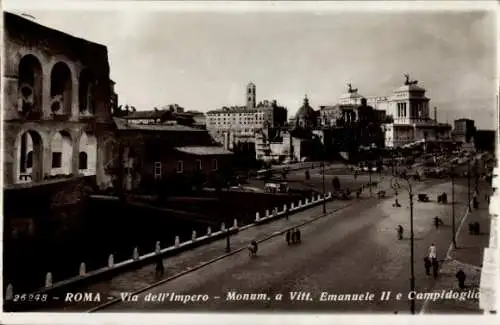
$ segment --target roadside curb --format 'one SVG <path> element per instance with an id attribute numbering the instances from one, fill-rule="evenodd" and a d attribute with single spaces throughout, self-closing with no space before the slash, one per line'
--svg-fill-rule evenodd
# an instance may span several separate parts
<path id="1" fill-rule="evenodd" d="M 204 267 L 214 263 L 225 258 L 236 254 L 248 248 L 245 246 L 225 254 L 212 259 L 208 261 L 166 278 L 142 288 L 135 291 L 130 294 L 132 295 L 136 295 L 162 284 L 166 283 L 180 277 L 190 273 Z M 287 231 L 295 228 L 300 227 L 318 220 L 325 217 L 332 215 L 334 213 L 352 206 L 353 202 L 342 207 L 337 208 L 326 214 L 322 214 L 309 220 L 303 222 L 273 233 L 256 242 L 261 243 L 278 236 L 283 234 Z M 116 298 L 103 304 L 95 307 L 87 311 L 88 313 L 92 313 L 99 310 L 104 309 L 108 307 L 117 303 L 121 302 L 121 298 Z"/>

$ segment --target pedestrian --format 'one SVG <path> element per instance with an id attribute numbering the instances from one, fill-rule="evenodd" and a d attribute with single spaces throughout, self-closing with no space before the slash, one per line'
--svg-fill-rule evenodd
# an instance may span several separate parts
<path id="1" fill-rule="evenodd" d="M 401 240 L 403 239 L 403 234 L 404 230 L 402 226 L 400 225 L 399 224 L 397 229 L 398 233 L 398 239 Z"/>
<path id="2" fill-rule="evenodd" d="M 291 244 L 295 244 L 296 242 L 296 234 L 295 229 L 293 229 L 289 232 L 291 232 L 290 237 L 291 235 Z"/>
<path id="3" fill-rule="evenodd" d="M 164 267 L 163 260 L 160 256 L 157 258 L 156 267 L 156 275 L 162 277 L 164 274 Z"/>
<path id="4" fill-rule="evenodd" d="M 466 276 L 465 272 L 461 269 L 460 268 L 456 275 L 456 277 L 458 280 L 459 284 L 459 288 L 461 289 L 465 289 L 465 282 Z"/>
<path id="5" fill-rule="evenodd" d="M 437 215 L 434 219 L 435 228 L 438 229 L 439 227 L 439 218 Z"/>
<path id="6" fill-rule="evenodd" d="M 301 242 L 301 234 L 300 229 L 297 228 L 296 231 L 296 239 L 298 244 L 302 243 Z"/>
<path id="7" fill-rule="evenodd" d="M 286 239 L 287 245 L 290 245 L 291 235 L 291 231 L 289 230 L 287 230 L 286 235 Z"/>
<path id="8" fill-rule="evenodd" d="M 425 271 L 427 276 L 430 276 L 430 271 L 432 264 L 430 258 L 426 256 L 424 259 L 424 263 Z"/>
<path id="9" fill-rule="evenodd" d="M 429 253 L 428 257 L 432 260 L 437 259 L 437 250 L 433 242 L 429 248 Z"/>
<path id="10" fill-rule="evenodd" d="M 438 272 L 439 264 L 437 258 L 433 258 L 435 259 L 432 259 L 432 263 L 433 273 L 434 278 L 437 278 L 438 276 Z"/>

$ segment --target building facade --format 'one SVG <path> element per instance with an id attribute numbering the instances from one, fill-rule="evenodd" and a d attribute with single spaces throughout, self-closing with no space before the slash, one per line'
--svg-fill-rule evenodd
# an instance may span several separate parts
<path id="1" fill-rule="evenodd" d="M 459 141 L 463 143 L 469 143 L 473 138 L 476 132 L 476 129 L 474 120 L 463 118 L 454 121 L 454 125 L 453 132 L 452 132 L 454 140 Z"/>
<path id="2" fill-rule="evenodd" d="M 286 108 L 278 105 L 276 100 L 271 101 L 267 100 L 262 101 L 256 104 L 256 86 L 251 82 L 246 89 L 246 100 L 247 102 L 245 106 L 240 106 L 224 107 L 220 109 L 210 111 L 206 113 L 206 128 L 218 142 L 222 144 L 227 149 L 232 149 L 235 144 L 241 142 L 248 142 L 253 143 L 255 134 L 262 129 L 270 127 L 284 125 L 286 121 Z"/>
<path id="3" fill-rule="evenodd" d="M 13 186 L 22 183 L 38 184 L 52 178 L 68 178 L 78 176 L 95 176 L 99 186 L 108 187 L 110 180 L 106 168 L 115 161 L 114 150 L 115 146 L 112 110 L 118 97 L 114 93 L 114 82 L 110 79 L 107 50 L 105 46 L 87 41 L 38 24 L 32 21 L 11 13 L 4 13 L 4 25 L 5 29 L 4 46 L 5 54 L 3 78 L 4 90 L 4 186 Z"/>
<path id="4" fill-rule="evenodd" d="M 131 191 L 141 188 L 149 188 L 156 182 L 160 180 L 170 180 L 175 178 L 192 176 L 202 174 L 207 178 L 212 174 L 223 173 L 231 169 L 231 163 L 232 153 L 217 145 L 206 130 L 178 124 L 175 120 L 152 124 L 145 124 L 131 123 L 130 119 L 114 118 L 119 133 L 120 153 L 122 165 L 115 175 L 122 188 L 127 191 Z"/>
<path id="5" fill-rule="evenodd" d="M 430 99 L 425 95 L 426 90 L 418 85 L 418 81 L 410 79 L 409 75 L 405 75 L 406 79 L 403 85 L 395 90 L 391 96 L 385 97 L 372 97 L 371 101 L 376 109 L 384 108 L 388 114 L 392 117 L 393 122 L 385 124 L 385 146 L 390 148 L 395 147 L 400 147 L 418 141 L 431 141 L 435 142 L 451 140 L 451 125 L 437 122 L 436 117 L 432 119 L 429 112 L 429 103 Z"/>

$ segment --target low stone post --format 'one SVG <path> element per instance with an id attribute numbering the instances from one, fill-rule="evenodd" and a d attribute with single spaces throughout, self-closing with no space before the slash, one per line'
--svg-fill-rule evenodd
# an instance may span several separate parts
<path id="1" fill-rule="evenodd" d="M 193 230 L 192 233 L 192 241 L 196 241 L 197 237 L 196 230 Z"/>
<path id="2" fill-rule="evenodd" d="M 45 286 L 46 288 L 51 287 L 53 283 L 53 279 L 52 274 L 51 272 L 47 272 L 45 280 Z"/>
<path id="3" fill-rule="evenodd" d="M 291 208 L 289 209 L 294 209 L 295 207 L 295 205 L 293 201 L 291 204 Z"/>
<path id="4" fill-rule="evenodd" d="M 236 229 L 238 229 L 238 220 L 235 218 L 233 222 L 233 227 Z"/>
<path id="5" fill-rule="evenodd" d="M 155 247 L 155 252 L 156 254 L 160 254 L 161 250 L 161 248 L 160 241 L 157 241 Z"/>
<path id="6" fill-rule="evenodd" d="M 207 228 L 207 236 L 211 236 L 212 232 L 211 228 L 209 225 Z"/>
<path id="7" fill-rule="evenodd" d="M 225 231 L 226 229 L 225 223 L 223 221 L 221 224 L 221 231 Z"/>
<path id="8" fill-rule="evenodd" d="M 138 249 L 136 246 L 133 251 L 133 260 L 138 260 L 139 258 L 139 254 Z"/>
<path id="9" fill-rule="evenodd" d="M 79 274 L 79 276 L 85 276 L 86 272 L 86 265 L 83 261 L 80 265 Z"/>
<path id="10" fill-rule="evenodd" d="M 302 205 L 302 200 L 299 200 L 298 203 L 298 207 L 301 207 Z"/>
<path id="11" fill-rule="evenodd" d="M 275 208 L 273 210 L 273 217 L 276 217 L 277 215 L 278 210 L 279 209 Z"/>
<path id="12" fill-rule="evenodd" d="M 287 206 L 285 203 L 283 206 L 283 212 L 286 212 L 287 210 Z"/>
<path id="13" fill-rule="evenodd" d="M 108 258 L 108 268 L 112 268 L 114 265 L 114 255 L 112 254 L 110 254 Z"/>
<path id="14" fill-rule="evenodd" d="M 13 298 L 14 293 L 13 292 L 13 288 L 12 284 L 9 284 L 6 289 L 6 300 L 9 301 L 7 300 L 12 300 Z"/>
<path id="15" fill-rule="evenodd" d="M 305 200 L 305 204 L 306 206 L 309 202 L 309 200 L 307 197 Z"/>
<path id="16" fill-rule="evenodd" d="M 267 209 L 265 213 L 266 218 L 269 217 L 270 213 L 269 215 L 269 210 Z"/>
<path id="17" fill-rule="evenodd" d="M 180 238 L 179 236 L 175 236 L 175 245 L 174 243 L 175 247 L 179 247 L 180 245 Z"/>
<path id="18" fill-rule="evenodd" d="M 256 212 L 255 222 L 256 220 L 258 222 L 260 219 L 260 213 L 258 212 Z"/>

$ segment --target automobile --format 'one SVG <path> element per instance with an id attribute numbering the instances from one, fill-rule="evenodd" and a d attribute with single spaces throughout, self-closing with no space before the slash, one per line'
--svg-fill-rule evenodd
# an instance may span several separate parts
<path id="1" fill-rule="evenodd" d="M 369 167 L 368 166 L 364 166 L 363 165 L 362 170 L 368 172 L 369 171 Z"/>
<path id="2" fill-rule="evenodd" d="M 289 192 L 289 190 L 288 183 L 266 183 L 265 186 L 265 192 L 272 193 L 285 193 Z"/>

